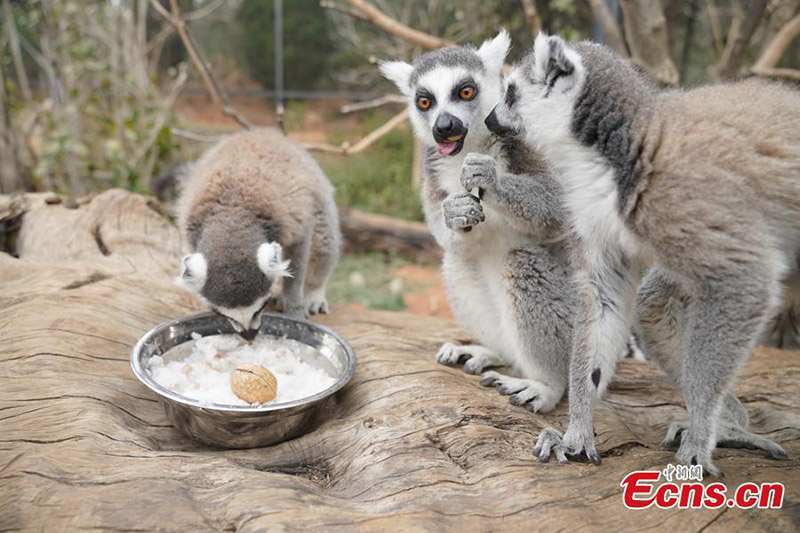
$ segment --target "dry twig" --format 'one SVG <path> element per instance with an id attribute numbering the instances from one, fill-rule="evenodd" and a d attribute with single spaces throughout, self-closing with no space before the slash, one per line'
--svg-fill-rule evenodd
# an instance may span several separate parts
<path id="1" fill-rule="evenodd" d="M 414 29 L 398 21 L 387 15 L 370 3 L 365 0 L 349 0 L 349 4 L 367 20 L 377 27 L 410 43 L 428 49 L 435 49 L 447 46 L 455 46 L 455 42 L 437 37 Z"/>
<path id="2" fill-rule="evenodd" d="M 221 106 L 224 113 L 230 116 L 246 129 L 252 128 L 250 122 L 240 115 L 232 105 L 228 96 L 222 87 L 218 84 L 195 42 L 185 22 L 181 17 L 177 0 L 169 0 L 171 12 L 162 6 L 158 0 L 150 0 L 151 5 L 158 13 L 174 27 L 185 47 L 193 63 L 199 71 L 202 79 L 214 103 Z"/>
<path id="3" fill-rule="evenodd" d="M 384 124 L 373 131 L 351 146 L 349 143 L 345 142 L 338 146 L 325 143 L 304 143 L 303 147 L 308 150 L 343 155 L 353 155 L 362 152 L 366 149 L 405 121 L 408 116 L 408 110 L 404 109 Z"/>
<path id="4" fill-rule="evenodd" d="M 774 69 L 785 51 L 789 46 L 800 34 L 800 13 L 782 27 L 765 46 L 761 54 L 751 69 L 754 74 L 763 75 L 767 71 L 790 70 L 792 69 Z"/>
<path id="5" fill-rule="evenodd" d="M 403 95 L 389 94 L 374 99 L 358 102 L 343 105 L 340 109 L 341 114 L 347 114 L 368 109 L 371 109 L 391 104 L 406 104 L 406 99 Z"/>
<path id="6" fill-rule="evenodd" d="M 366 21 L 369 21 L 364 15 L 355 9 L 337 3 L 332 1 L 326 0 L 322 0 L 320 3 L 320 7 L 334 11 L 340 12 L 354 18 Z"/>

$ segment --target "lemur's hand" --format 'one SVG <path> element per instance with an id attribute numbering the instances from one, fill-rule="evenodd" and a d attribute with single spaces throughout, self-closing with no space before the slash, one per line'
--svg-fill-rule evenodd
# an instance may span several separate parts
<path id="1" fill-rule="evenodd" d="M 465 158 L 461 171 L 461 185 L 468 191 L 478 188 L 479 199 L 483 199 L 484 194 L 487 190 L 491 191 L 495 187 L 497 179 L 497 163 L 494 158 L 483 154 L 475 153 L 469 153 Z"/>
<path id="2" fill-rule="evenodd" d="M 555 455 L 559 463 L 565 464 L 570 459 L 585 456 L 593 463 L 600 464 L 601 459 L 595 448 L 593 430 L 591 426 L 584 430 L 578 429 L 571 422 L 566 432 L 563 436 L 556 430 L 549 427 L 544 429 L 535 443 L 534 452 L 540 462 L 548 462 L 551 454 Z"/>
<path id="3" fill-rule="evenodd" d="M 443 205 L 443 217 L 446 226 L 453 231 L 460 230 L 467 232 L 471 231 L 473 227 L 485 220 L 485 216 L 482 207 L 478 198 L 468 193 L 454 193 L 444 200 Z"/>

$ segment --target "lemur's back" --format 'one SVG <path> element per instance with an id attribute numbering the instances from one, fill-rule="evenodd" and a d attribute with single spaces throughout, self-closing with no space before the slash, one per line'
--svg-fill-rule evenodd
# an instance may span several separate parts
<path id="1" fill-rule="evenodd" d="M 227 138 L 203 155 L 198 161 L 180 196 L 178 211 L 181 227 L 187 227 L 189 219 L 202 219 L 219 209 L 239 209 L 263 218 L 280 222 L 281 242 L 293 242 L 302 227 L 305 218 L 311 216 L 315 206 L 332 198 L 333 189 L 314 160 L 293 141 L 277 130 L 264 128 L 238 133 Z"/>
<path id="2" fill-rule="evenodd" d="M 750 208 L 759 206 L 764 214 L 786 222 L 794 217 L 793 227 L 800 230 L 800 92 L 778 83 L 752 79 L 737 83 L 708 86 L 684 92 L 669 92 L 662 96 L 666 109 L 660 145 L 654 158 L 655 170 L 681 174 L 683 179 L 708 180 L 708 192 L 720 192 L 729 187 L 750 189 Z"/>

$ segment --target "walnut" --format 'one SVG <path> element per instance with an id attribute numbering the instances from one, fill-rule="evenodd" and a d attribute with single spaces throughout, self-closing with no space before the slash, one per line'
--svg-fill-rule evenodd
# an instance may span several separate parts
<path id="1" fill-rule="evenodd" d="M 277 394 L 277 381 L 275 376 L 264 366 L 252 364 L 242 364 L 234 369 L 231 375 L 231 383 L 232 389 L 236 396 L 245 401 L 252 404 L 257 403 L 264 403 L 275 398 Z"/>

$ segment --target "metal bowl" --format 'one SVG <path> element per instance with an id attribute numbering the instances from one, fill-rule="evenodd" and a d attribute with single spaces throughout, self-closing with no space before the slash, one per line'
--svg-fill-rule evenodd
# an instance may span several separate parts
<path id="1" fill-rule="evenodd" d="M 352 347 L 339 335 L 328 328 L 312 322 L 271 313 L 264 313 L 260 329 L 264 334 L 296 340 L 317 349 L 314 363 L 338 378 L 332 386 L 312 396 L 289 402 L 257 406 L 224 405 L 203 403 L 180 395 L 157 384 L 146 369 L 150 357 L 163 354 L 177 346 L 191 340 L 192 332 L 204 336 L 236 333 L 227 318 L 213 313 L 203 313 L 165 322 L 148 331 L 135 345 L 131 354 L 131 365 L 133 372 L 142 383 L 156 393 L 173 425 L 186 434 L 210 445 L 227 448 L 250 448 L 272 445 L 298 436 L 309 431 L 315 424 L 329 399 L 350 380 L 355 371 L 356 359 Z"/>

